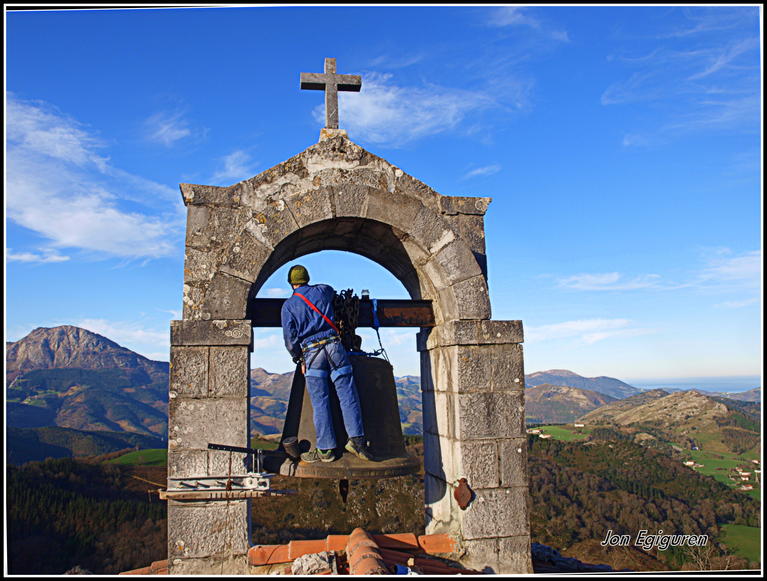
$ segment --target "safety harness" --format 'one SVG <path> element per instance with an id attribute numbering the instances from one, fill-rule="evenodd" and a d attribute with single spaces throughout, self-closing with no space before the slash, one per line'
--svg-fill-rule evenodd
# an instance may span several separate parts
<path id="1" fill-rule="evenodd" d="M 322 351 L 327 344 L 335 342 L 340 340 L 340 332 L 337 326 L 306 297 L 302 294 L 294 291 L 294 294 L 302 299 L 309 307 L 320 315 L 331 327 L 338 335 L 330 337 L 302 346 L 302 350 L 305 355 L 310 350 L 316 347 L 322 347 Z M 311 365 L 311 364 L 320 352 L 319 348 L 312 358 L 307 364 L 307 370 Z"/>
<path id="2" fill-rule="evenodd" d="M 335 331 L 340 334 L 340 332 L 336 325 L 323 313 L 307 298 L 303 294 L 296 292 L 293 294 L 304 300 L 307 305 L 321 316 L 331 327 Z"/>

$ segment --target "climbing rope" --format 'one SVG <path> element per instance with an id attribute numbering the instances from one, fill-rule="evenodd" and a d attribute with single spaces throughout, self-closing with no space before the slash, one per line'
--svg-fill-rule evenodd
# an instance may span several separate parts
<path id="1" fill-rule="evenodd" d="M 375 355 L 382 354 L 385 360 L 390 363 L 388 356 L 382 344 L 380 335 L 379 330 L 380 325 L 378 317 L 378 303 L 377 299 L 372 299 L 373 307 L 373 327 L 376 333 L 378 339 L 380 350 Z"/>

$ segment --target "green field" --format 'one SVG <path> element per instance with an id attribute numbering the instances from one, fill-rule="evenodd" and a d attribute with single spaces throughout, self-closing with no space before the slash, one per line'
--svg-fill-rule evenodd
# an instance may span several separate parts
<path id="1" fill-rule="evenodd" d="M 109 463 L 127 465 L 137 465 L 158 466 L 167 464 L 167 449 L 145 449 L 143 450 L 133 451 L 107 461 Z M 279 446 L 277 442 L 263 440 L 256 438 L 252 438 L 250 447 L 255 449 L 274 450 Z"/>
<path id="2" fill-rule="evenodd" d="M 700 464 L 704 467 L 696 469 L 699 473 L 710 476 L 721 482 L 730 486 L 736 486 L 729 478 L 729 474 L 730 470 L 739 466 L 743 467 L 748 466 L 751 472 L 759 467 L 752 464 L 747 455 L 738 455 L 731 453 L 723 452 L 719 453 L 702 450 L 693 450 L 688 452 L 690 458 Z M 743 492 L 760 501 L 760 492 L 759 487 L 753 479 L 748 482 L 754 486 L 754 490 Z"/>
<path id="3" fill-rule="evenodd" d="M 564 441 L 577 441 L 584 440 L 591 432 L 591 428 L 575 428 L 570 425 L 557 425 L 553 426 L 537 426 L 544 434 L 551 434 L 552 438 Z"/>
<path id="4" fill-rule="evenodd" d="M 722 540 L 728 547 L 731 551 L 752 561 L 761 563 L 760 550 L 761 532 L 760 528 L 729 524 L 721 526 L 724 531 Z"/>
<path id="5" fill-rule="evenodd" d="M 127 453 L 116 458 L 107 461 L 107 463 L 127 465 L 138 465 L 157 466 L 167 464 L 167 449 L 151 449 L 139 450 Z"/>
<path id="6" fill-rule="evenodd" d="M 276 450 L 279 446 L 278 442 L 256 438 L 251 438 L 251 442 L 250 447 L 254 449 L 271 450 Z"/>

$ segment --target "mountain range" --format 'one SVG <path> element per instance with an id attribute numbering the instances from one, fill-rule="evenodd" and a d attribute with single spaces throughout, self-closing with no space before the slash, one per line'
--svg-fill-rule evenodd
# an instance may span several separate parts
<path id="1" fill-rule="evenodd" d="M 537 372 L 525 375 L 525 383 L 528 388 L 544 384 L 560 386 L 567 386 L 595 392 L 617 399 L 622 399 L 640 393 L 641 390 L 615 378 L 602 376 L 590 378 L 581 376 L 569 370 L 552 369 L 550 370 Z"/>
<path id="2" fill-rule="evenodd" d="M 119 345 L 107 338 L 87 330 L 72 326 L 61 326 L 52 328 L 37 328 L 21 340 L 6 344 L 6 378 L 7 426 L 26 429 L 52 426 L 88 431 L 131 432 L 164 439 L 167 433 L 168 363 L 153 361 Z"/>
<path id="3" fill-rule="evenodd" d="M 701 392 L 711 397 L 725 397 L 729 399 L 752 402 L 761 402 L 761 387 L 757 387 L 746 391 L 734 392 L 719 392 L 707 390 L 700 390 Z M 675 392 L 690 391 L 690 388 L 682 388 L 662 387 L 662 389 L 670 393 Z"/>
<path id="4" fill-rule="evenodd" d="M 525 414 L 528 422 L 541 423 L 570 423 L 580 416 L 616 400 L 614 397 L 593 391 L 574 387 L 546 384 L 542 384 L 534 387 L 527 388 L 525 394 Z"/>
<path id="5" fill-rule="evenodd" d="M 20 340 L 6 344 L 6 426 L 15 430 L 8 437 L 23 442 L 28 450 L 37 442 L 43 447 L 57 445 L 51 428 L 81 432 L 80 442 L 63 447 L 70 449 L 104 449 L 107 441 L 123 447 L 137 444 L 112 439 L 114 434 L 132 434 L 163 442 L 167 436 L 168 363 L 152 361 L 96 333 L 75 326 L 64 326 L 36 329 Z M 733 413 L 748 417 L 760 396 L 759 388 L 741 394 L 689 395 L 696 392 L 643 391 L 612 377 L 583 377 L 571 371 L 552 369 L 526 375 L 526 415 L 529 421 L 544 423 L 567 423 L 579 418 L 585 421 L 624 426 L 645 425 L 648 429 L 662 419 L 677 423 L 679 428 L 695 421 L 733 423 Z M 251 422 L 255 434 L 279 435 L 286 414 L 293 373 L 272 373 L 257 367 L 250 372 Z M 416 434 L 422 431 L 420 382 L 417 376 L 395 377 L 402 427 L 405 434 Z M 743 436 L 738 426 L 720 426 L 732 437 Z M 58 432 L 62 442 L 74 442 L 71 432 Z M 684 406 L 688 406 L 692 415 L 685 419 Z M 96 443 L 94 432 L 104 436 Z M 740 403 L 732 398 L 741 395 Z"/>
<path id="6" fill-rule="evenodd" d="M 287 408 L 293 377 L 293 371 L 281 374 L 270 373 L 262 368 L 252 369 L 250 374 L 251 414 L 251 426 L 254 431 L 267 436 L 281 433 Z M 422 430 L 422 409 L 419 377 L 409 376 L 395 377 L 395 384 L 398 397 L 399 412 L 403 434 L 420 434 Z"/>
<path id="7" fill-rule="evenodd" d="M 642 393 L 622 400 L 611 402 L 580 417 L 578 421 L 591 428 L 599 426 L 610 426 L 619 433 L 636 441 L 654 440 L 671 443 L 679 448 L 696 450 L 705 448 L 708 452 L 741 454 L 749 452 L 759 452 L 761 435 L 760 403 L 746 402 L 705 394 L 694 390 L 671 393 L 658 389 Z"/>
<path id="8" fill-rule="evenodd" d="M 75 326 L 65 325 L 51 328 L 37 328 L 18 341 L 6 343 L 6 441 L 10 460 L 16 463 L 37 459 L 108 452 L 135 446 L 163 447 L 167 437 L 167 417 L 169 366 L 166 362 L 153 361 L 130 350 L 99 334 Z M 271 373 L 258 367 L 250 373 L 251 423 L 254 434 L 273 435 L 281 433 L 294 373 Z M 417 376 L 395 378 L 400 405 L 400 415 L 404 433 L 420 433 L 422 428 L 420 389 Z"/>

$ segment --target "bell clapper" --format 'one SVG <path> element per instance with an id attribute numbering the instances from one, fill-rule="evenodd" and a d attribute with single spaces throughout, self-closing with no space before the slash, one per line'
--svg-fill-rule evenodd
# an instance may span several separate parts
<path id="1" fill-rule="evenodd" d="M 339 482 L 339 493 L 343 502 L 346 504 L 349 491 L 349 479 L 340 479 Z"/>

